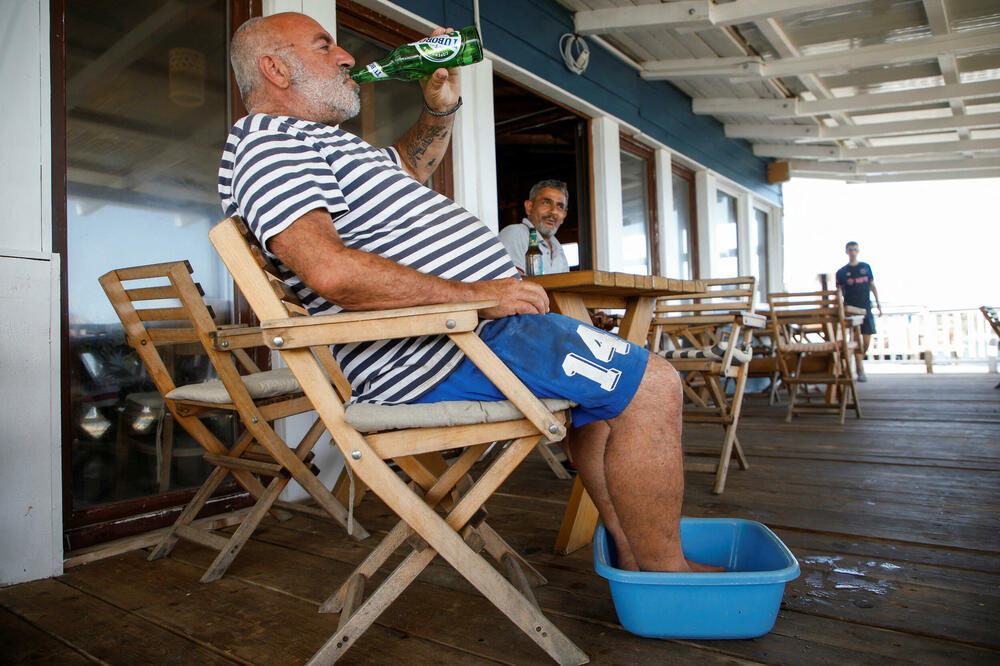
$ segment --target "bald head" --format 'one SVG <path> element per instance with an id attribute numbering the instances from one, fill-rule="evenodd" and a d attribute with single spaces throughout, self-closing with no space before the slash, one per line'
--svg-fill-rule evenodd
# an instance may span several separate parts
<path id="1" fill-rule="evenodd" d="M 247 109 L 251 112 L 282 114 L 330 124 L 337 124 L 357 114 L 359 107 L 358 87 L 349 77 L 349 70 L 354 64 L 354 58 L 335 44 L 331 35 L 315 20 L 303 14 L 290 12 L 247 20 L 234 34 L 231 46 L 231 59 L 236 81 Z"/>

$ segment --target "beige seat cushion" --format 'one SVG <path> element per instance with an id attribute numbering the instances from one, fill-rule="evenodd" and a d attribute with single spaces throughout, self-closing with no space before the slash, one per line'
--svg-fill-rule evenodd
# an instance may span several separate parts
<path id="1" fill-rule="evenodd" d="M 282 368 L 248 375 L 242 378 L 248 392 L 253 399 L 260 399 L 274 397 L 290 394 L 301 393 L 301 389 L 289 368 Z M 231 402 L 231 398 L 221 381 L 216 380 L 186 385 L 176 388 L 168 393 L 166 397 L 175 400 L 186 400 L 216 404 L 227 404 Z"/>
<path id="2" fill-rule="evenodd" d="M 521 412 L 509 401 L 448 401 L 445 402 L 396 405 L 380 405 L 368 403 L 357 403 L 347 406 L 345 419 L 349 425 L 362 432 L 372 432 L 381 430 L 424 427 L 450 426 L 497 422 L 522 418 Z M 576 405 L 569 400 L 545 398 L 541 400 L 550 411 L 557 411 L 569 408 Z"/>

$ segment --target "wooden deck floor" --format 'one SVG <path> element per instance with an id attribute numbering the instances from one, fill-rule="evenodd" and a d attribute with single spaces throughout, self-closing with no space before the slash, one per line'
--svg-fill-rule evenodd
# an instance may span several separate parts
<path id="1" fill-rule="evenodd" d="M 533 454 L 489 504 L 490 522 L 550 579 L 536 594 L 546 613 L 598 664 L 705 663 L 853 664 L 857 663 L 1000 664 L 1000 392 L 995 375 L 873 376 L 861 388 L 865 418 L 840 426 L 829 417 L 803 417 L 785 425 L 783 408 L 753 397 L 740 432 L 752 469 L 731 472 L 725 495 L 711 495 L 709 474 L 688 474 L 684 513 L 691 516 L 733 516 L 759 520 L 774 529 L 800 560 L 802 576 L 787 585 L 776 627 L 764 638 L 732 641 L 661 641 L 635 637 L 619 627 L 605 581 L 594 574 L 589 548 L 564 558 L 551 553 L 570 483 L 554 478 Z M 202 663 L 302 664 L 334 630 L 338 616 L 317 614 L 317 606 L 394 522 L 377 498 L 367 497 L 358 516 L 375 536 L 362 544 L 348 543 L 334 524 L 297 517 L 285 523 L 268 520 L 222 580 L 203 586 L 197 579 L 209 559 L 207 550 L 183 542 L 169 559 L 147 563 L 141 550 L 70 569 L 63 577 L 0 589 L 0 662 L 149 664 Z M 547 664 L 547 656 L 444 564 L 433 564 L 347 655 L 344 664 Z M 686 445 L 694 451 L 718 440 L 715 429 L 687 428 Z"/>

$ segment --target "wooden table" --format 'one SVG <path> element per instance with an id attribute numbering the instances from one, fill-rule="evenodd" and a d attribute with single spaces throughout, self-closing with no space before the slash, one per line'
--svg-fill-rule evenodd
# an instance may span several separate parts
<path id="1" fill-rule="evenodd" d="M 617 335 L 639 346 L 645 346 L 653 316 L 656 300 L 660 296 L 681 293 L 696 293 L 705 291 L 705 283 L 698 280 L 685 280 L 599 271 L 578 271 L 574 272 L 528 277 L 524 278 L 542 286 L 549 295 L 551 311 L 591 323 L 588 309 L 625 309 Z M 591 542 L 599 516 L 598 511 L 577 476 L 556 542 L 556 551 L 561 554 L 569 554 Z"/>

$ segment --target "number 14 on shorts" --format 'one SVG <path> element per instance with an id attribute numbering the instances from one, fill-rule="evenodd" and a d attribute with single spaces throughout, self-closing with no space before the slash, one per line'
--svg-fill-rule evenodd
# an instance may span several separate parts
<path id="1" fill-rule="evenodd" d="M 574 353 L 569 353 L 564 357 L 562 368 L 565 374 L 570 377 L 579 375 L 597 383 L 604 390 L 609 392 L 613 391 L 621 375 L 618 369 L 605 367 Z M 581 324 L 576 329 L 577 334 L 583 341 L 594 358 L 598 361 L 605 363 L 610 362 L 615 353 L 626 355 L 629 350 L 629 343 L 621 338 Z"/>

